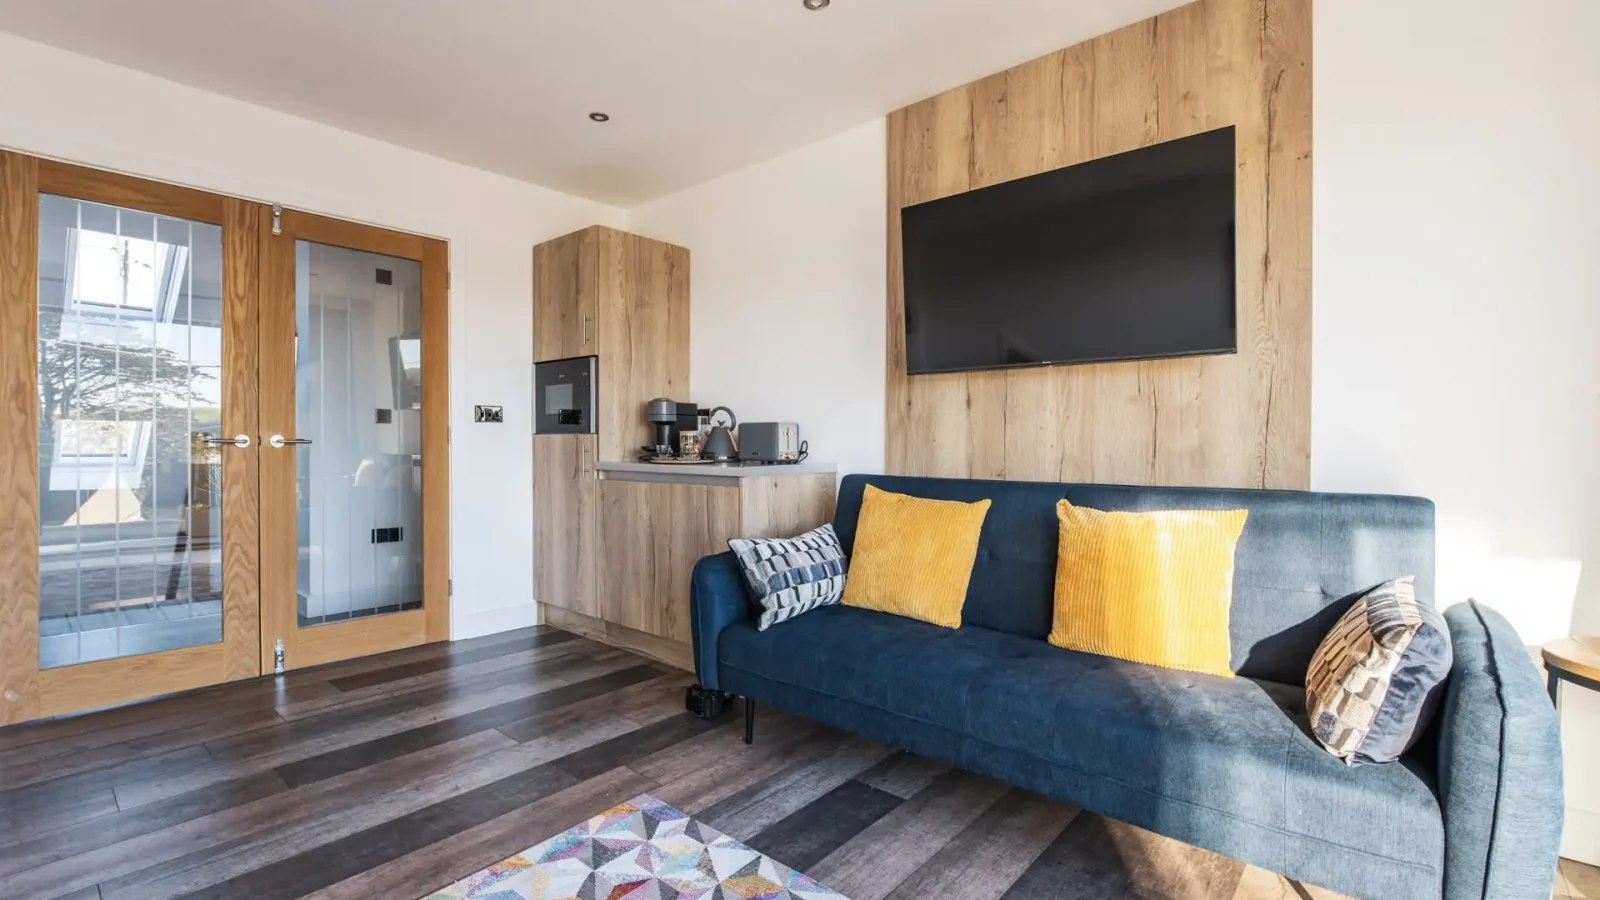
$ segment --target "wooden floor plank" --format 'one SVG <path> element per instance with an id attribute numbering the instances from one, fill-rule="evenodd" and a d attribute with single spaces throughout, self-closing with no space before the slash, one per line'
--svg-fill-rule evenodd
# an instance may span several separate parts
<path id="1" fill-rule="evenodd" d="M 52 808 L 62 805 L 70 806 L 80 797 L 89 796 L 98 798 L 110 793 L 114 799 L 114 789 L 120 785 L 166 777 L 209 763 L 210 759 L 204 746 L 195 745 L 57 778 L 0 791 L 0 823 L 15 820 L 25 825 L 35 813 L 49 815 Z"/>
<path id="2" fill-rule="evenodd" d="M 421 727 L 505 704 L 515 703 L 564 686 L 583 677 L 600 677 L 643 664 L 638 657 L 622 656 L 568 670 L 560 675 L 530 679 L 527 684 L 515 684 L 444 702 L 415 708 L 387 717 L 356 724 L 346 730 L 336 730 L 300 740 L 284 739 L 275 750 L 239 760 L 219 761 L 169 779 L 145 781 L 117 788 L 117 800 L 124 809 L 200 788 L 208 784 L 269 770 L 324 753 L 331 752 L 410 729 Z M 525 715 L 527 709 L 543 709 L 543 705 L 535 701 L 525 706 L 505 708 L 506 715 Z"/>
<path id="3" fill-rule="evenodd" d="M 558 631 L 543 631 L 524 635 L 516 639 L 476 648 L 466 648 L 448 655 L 331 679 L 330 683 L 343 693 L 431 673 L 469 665 L 480 661 L 575 641 L 576 635 Z"/>
<path id="4" fill-rule="evenodd" d="M 1010 790 L 904 880 L 887 896 L 892 900 L 922 900 L 933 897 L 945 900 L 997 900 L 1028 868 L 1080 811 L 1077 807 L 1044 798 L 1020 789 Z M 972 872 L 983 872 L 983 878 L 972 878 Z"/>
<path id="5" fill-rule="evenodd" d="M 17 832 L 9 836 L 20 838 L 0 847 L 0 876 L 31 869 L 84 853 L 288 790 L 276 774 L 269 772 L 223 783 L 124 813 L 117 812 L 52 831 Z"/>
<path id="6" fill-rule="evenodd" d="M 294 721 L 334 709 L 362 706 L 377 698 L 407 693 L 429 687 L 457 683 L 476 683 L 481 676 L 513 669 L 522 669 L 536 660 L 551 660 L 577 656 L 599 659 L 604 653 L 581 643 L 568 641 L 521 651 L 493 655 L 461 665 L 447 665 L 410 677 L 386 680 L 370 686 L 338 691 L 328 695 L 276 706 L 277 713 L 286 721 Z"/>
<path id="7" fill-rule="evenodd" d="M 900 751 L 860 776 L 862 782 L 900 797 L 908 799 L 929 785 L 933 780 L 951 769 L 949 764 L 904 751 Z"/>
<path id="8" fill-rule="evenodd" d="M 1233 900 L 1245 869 L 1245 864 L 1093 814 L 1079 814 L 1003 896 L 1003 900 L 1054 900 L 1065 895 L 1080 900 L 1122 900 L 1129 897 L 1161 897 L 1173 900 Z"/>
<path id="9" fill-rule="evenodd" d="M 549 711 L 592 700 L 625 687 L 659 676 L 659 671 L 649 666 L 636 666 L 533 695 L 524 701 L 494 707 L 386 736 L 307 758 L 278 767 L 275 771 L 291 788 L 309 784 L 374 765 L 430 747 L 450 742 L 515 721 L 526 721 L 530 711 Z"/>
<path id="10" fill-rule="evenodd" d="M 608 715 L 601 709 L 573 709 L 571 725 L 537 741 L 507 747 L 424 777 L 408 779 L 403 790 L 391 791 L 319 812 L 316 816 L 300 816 L 278 823 L 272 829 L 254 829 L 249 840 L 231 845 L 220 853 L 195 852 L 171 865 L 101 883 L 107 898 L 153 898 L 179 895 L 225 881 L 395 819 L 405 817 L 458 795 L 501 783 L 505 791 L 530 770 L 547 766 L 551 760 L 638 728 L 631 721 Z M 468 740 L 477 740 L 490 733 L 505 738 L 497 732 L 486 732 Z M 319 785 L 294 791 L 316 791 Z"/>
<path id="11" fill-rule="evenodd" d="M 210 741 L 282 723 L 275 710 L 267 708 L 247 711 L 233 715 L 213 717 L 195 724 L 121 742 L 59 754 L 29 762 L 17 762 L 0 765 L 0 792 L 23 786 L 60 779 L 66 776 L 106 769 L 192 747 Z"/>
<path id="12" fill-rule="evenodd" d="M 881 761 L 895 751 L 879 743 L 859 738 L 848 738 L 818 757 L 801 761 L 698 813 L 696 817 L 701 822 L 737 840 L 750 838 L 827 794 Z"/>
<path id="13" fill-rule="evenodd" d="M 822 860 L 905 801 L 856 781 L 849 781 L 793 814 L 786 817 L 744 842 L 753 849 L 779 860 L 800 871 L 808 873 Z"/>
<path id="14" fill-rule="evenodd" d="M 453 645 L 435 645 L 167 698 L 144 705 L 0 731 L 0 897 L 33 900 L 162 900 L 182 896 L 346 900 L 420 896 L 532 846 L 630 797 L 646 792 L 810 874 L 855 900 L 1015 900 L 1067 896 L 1080 900 L 1338 900 L 1337 895 L 772 709 L 762 709 L 754 746 L 744 745 L 738 716 L 702 721 L 684 713 L 684 690 L 694 680 L 625 652 L 542 627 Z M 1561 884 L 1573 898 L 1600 876 L 1596 869 L 1563 863 Z"/>
<path id="15" fill-rule="evenodd" d="M 506 739 L 497 733 L 486 733 L 456 745 L 432 748 L 379 769 L 363 771 L 317 785 L 273 795 L 11 875 L 0 878 L 0 897 L 47 896 L 46 890 L 69 891 L 122 878 L 186 857 L 201 858 L 208 849 L 227 845 L 231 841 L 260 834 L 302 820 L 339 813 L 394 791 L 408 790 L 428 777 L 446 777 L 491 749 L 505 747 Z"/>
<path id="16" fill-rule="evenodd" d="M 925 788 L 807 870 L 810 875 L 854 900 L 882 900 L 1009 790 L 1003 783 L 960 770 L 953 770 L 938 777 Z"/>
<path id="17" fill-rule="evenodd" d="M 219 882 L 194 884 L 196 880 L 209 878 L 211 873 L 203 867 L 182 874 L 178 883 L 157 883 L 144 886 L 143 890 L 122 892 L 103 890 L 106 900 L 151 900 L 158 897 L 181 897 L 187 900 L 228 900 L 235 897 L 256 900 L 293 900 L 445 839 L 547 797 L 577 783 L 570 775 L 545 764 L 484 785 L 365 829 L 319 842 L 299 853 L 259 865 L 253 859 L 244 871 Z"/>
<path id="18" fill-rule="evenodd" d="M 658 799 L 690 815 L 697 815 L 713 805 L 752 787 L 764 780 L 827 751 L 839 737 L 838 733 L 811 722 L 751 746 L 740 744 L 730 747 L 722 743 L 701 745 L 698 766 L 685 776 L 662 784 L 654 794 Z"/>
<path id="19" fill-rule="evenodd" d="M 234 761 L 280 749 L 286 746 L 345 731 L 355 726 L 434 706 L 465 705 L 472 709 L 454 712 L 448 717 L 502 703 L 509 703 L 564 683 L 563 676 L 578 673 L 585 677 L 620 668 L 648 668 L 634 659 L 620 658 L 598 663 L 586 658 L 561 658 L 534 664 L 529 670 L 511 670 L 495 673 L 471 684 L 448 683 L 383 697 L 357 707 L 332 709 L 276 726 L 208 743 L 207 748 L 218 761 Z"/>
<path id="20" fill-rule="evenodd" d="M 306 900 L 370 900 L 377 897 L 405 897 L 419 895 L 447 886 L 467 874 L 473 873 L 518 853 L 627 800 L 656 788 L 655 783 L 627 768 L 609 771 L 530 805 L 380 865 L 309 895 Z"/>

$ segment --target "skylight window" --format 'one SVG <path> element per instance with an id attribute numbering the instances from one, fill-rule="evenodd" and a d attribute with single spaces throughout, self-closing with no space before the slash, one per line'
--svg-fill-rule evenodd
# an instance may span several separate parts
<path id="1" fill-rule="evenodd" d="M 117 235 L 88 229 L 77 229 L 75 233 L 76 245 L 73 260 L 72 300 L 78 304 L 152 312 L 163 306 L 176 286 L 174 275 L 183 270 L 185 249 L 147 239 Z"/>

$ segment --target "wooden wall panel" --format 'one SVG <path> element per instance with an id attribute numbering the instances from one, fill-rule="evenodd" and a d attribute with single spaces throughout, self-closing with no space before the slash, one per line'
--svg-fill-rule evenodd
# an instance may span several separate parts
<path id="1" fill-rule="evenodd" d="M 1309 484 L 1310 408 L 1310 0 L 1203 0 L 896 111 L 888 121 L 888 222 L 887 467 L 890 472 L 939 476 L 1253 487 L 1304 488 Z M 1229 125 L 1236 127 L 1238 170 L 1238 354 L 1229 356 L 910 377 L 905 374 L 903 271 L 898 213 L 902 207 Z"/>

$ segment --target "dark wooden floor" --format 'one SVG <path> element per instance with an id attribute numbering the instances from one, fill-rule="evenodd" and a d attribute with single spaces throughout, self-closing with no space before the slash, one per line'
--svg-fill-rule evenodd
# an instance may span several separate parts
<path id="1" fill-rule="evenodd" d="M 762 710 L 754 747 L 741 744 L 742 716 L 704 723 L 683 713 L 683 689 L 691 677 L 632 655 L 549 629 L 534 629 L 319 668 L 72 719 L 0 730 L 0 897 L 6 900 L 190 898 L 406 898 L 421 895 L 507 857 L 634 795 L 648 792 L 858 900 L 1027 900 L 1031 898 L 1249 900 L 1324 898 L 1331 894 L 1007 786 L 773 711 Z M 1566 897 L 1600 899 L 1589 869 L 1574 867 L 1558 886 Z"/>

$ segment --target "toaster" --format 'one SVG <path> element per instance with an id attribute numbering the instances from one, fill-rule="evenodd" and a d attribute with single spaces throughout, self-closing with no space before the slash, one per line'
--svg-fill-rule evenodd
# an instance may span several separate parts
<path id="1" fill-rule="evenodd" d="M 799 428 L 796 423 L 761 422 L 757 423 L 742 423 L 738 430 L 738 454 L 741 461 L 772 463 L 798 462 L 801 454 Z"/>

